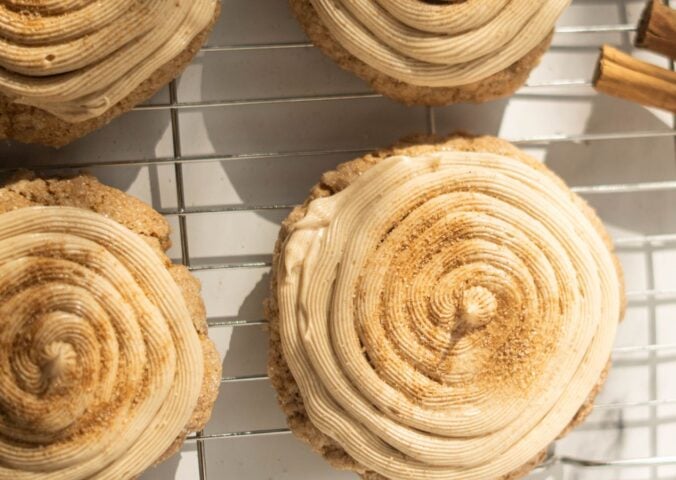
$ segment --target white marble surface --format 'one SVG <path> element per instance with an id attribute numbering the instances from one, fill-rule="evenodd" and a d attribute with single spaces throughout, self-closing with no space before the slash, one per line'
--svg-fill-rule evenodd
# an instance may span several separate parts
<path id="1" fill-rule="evenodd" d="M 676 233 L 676 188 L 639 191 L 638 183 L 676 181 L 672 116 L 596 94 L 588 87 L 525 87 L 511 99 L 477 106 L 465 105 L 433 109 L 438 133 L 461 129 L 519 140 L 543 137 L 550 140 L 522 145 L 582 192 L 599 213 L 616 239 L 631 295 L 627 317 L 619 332 L 613 372 L 597 403 L 601 405 L 676 399 L 676 349 L 647 353 L 626 348 L 652 344 L 676 344 L 676 295 L 648 296 L 645 291 L 676 291 L 676 241 L 627 243 L 630 238 Z M 192 265 L 269 261 L 279 223 L 289 210 L 257 210 L 252 207 L 293 204 L 301 201 L 323 171 L 353 157 L 354 153 L 315 153 L 319 151 L 364 149 L 385 145 L 406 134 L 427 131 L 428 117 L 425 108 L 409 108 L 380 97 L 358 99 L 288 103 L 223 105 L 179 110 L 181 153 L 187 160 L 182 169 L 186 207 L 190 209 L 229 208 L 232 212 L 187 214 L 186 229 Z M 173 258 L 181 259 L 176 209 L 178 205 L 170 113 L 168 109 L 131 112 L 100 131 L 59 151 L 0 143 L 0 167 L 88 164 L 107 164 L 91 169 L 102 181 L 125 190 L 167 212 L 174 229 Z M 370 88 L 339 68 L 313 48 L 201 53 L 178 81 L 178 102 L 211 102 L 368 93 Z M 587 423 L 556 445 L 556 455 L 602 460 L 676 455 L 676 404 L 656 407 L 597 408 Z M 205 441 L 207 478 L 229 480 L 334 480 L 355 478 L 350 474 L 335 472 L 291 435 L 276 435 Z M 306 42 L 283 0 L 223 0 L 223 14 L 209 45 L 237 45 Z M 197 270 L 203 285 L 210 321 L 257 321 L 262 319 L 261 301 L 267 292 L 268 268 Z M 207 434 L 281 428 L 285 426 L 271 388 L 265 380 L 224 384 Z M 630 34 L 615 33 L 556 34 L 553 47 L 530 78 L 531 84 L 562 80 L 590 80 L 600 42 L 608 42 L 630 50 Z M 261 325 L 212 328 L 211 333 L 220 350 L 226 377 L 265 373 L 266 333 Z M 561 26 L 635 23 L 643 4 L 642 0 L 577 0 L 560 21 Z M 639 480 L 676 478 L 676 467 L 591 469 L 556 465 L 529 478 L 544 480 Z M 145 474 L 142 480 L 199 479 L 196 443 L 190 443 L 174 458 Z M 593 185 L 623 185 L 613 191 L 589 192 Z M 261 154 L 284 151 L 289 155 L 242 158 L 241 154 Z M 593 140 L 599 135 L 625 133 L 629 138 Z M 166 104 L 169 98 L 166 88 L 152 103 Z M 641 131 L 663 134 L 636 138 Z M 647 54 L 650 61 L 666 62 Z M 111 166 L 110 161 L 132 164 Z M 571 135 L 576 141 L 560 140 Z"/>

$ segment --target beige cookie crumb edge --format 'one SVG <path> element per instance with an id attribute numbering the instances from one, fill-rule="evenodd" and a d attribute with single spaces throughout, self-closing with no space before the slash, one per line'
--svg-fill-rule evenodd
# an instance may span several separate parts
<path id="1" fill-rule="evenodd" d="M 317 198 L 333 195 L 344 189 L 361 174 L 383 159 L 395 155 L 418 155 L 446 149 L 471 152 L 488 152 L 517 158 L 548 175 L 566 189 L 565 183 L 545 166 L 506 141 L 490 136 L 472 136 L 461 132 L 444 138 L 430 135 L 417 135 L 404 138 L 393 147 L 380 150 L 339 165 L 336 169 L 325 173 L 318 184 L 314 186 L 305 202 L 293 210 L 283 223 L 275 246 L 269 296 L 265 303 L 265 315 L 269 324 L 270 336 L 268 356 L 268 373 L 277 393 L 279 404 L 286 415 L 288 424 L 293 433 L 329 462 L 336 469 L 356 472 L 366 480 L 388 480 L 377 473 L 368 471 L 347 454 L 335 441 L 318 430 L 311 422 L 307 415 L 299 389 L 283 356 L 279 328 L 279 312 L 277 302 L 277 289 L 276 272 L 282 247 L 293 225 L 304 217 L 310 202 Z M 559 438 L 564 436 L 584 421 L 591 411 L 595 400 L 606 380 L 610 367 L 610 360 L 588 397 Z M 592 208 L 578 196 L 570 191 L 570 197 L 585 213 L 602 237 L 610 251 L 615 251 L 612 242 L 601 222 Z M 542 462 L 546 456 L 545 450 L 530 461 L 498 480 L 515 480 L 525 476 Z M 622 269 L 618 259 L 613 255 L 620 285 L 624 284 Z M 625 305 L 627 300 L 621 287 L 621 295 Z"/>

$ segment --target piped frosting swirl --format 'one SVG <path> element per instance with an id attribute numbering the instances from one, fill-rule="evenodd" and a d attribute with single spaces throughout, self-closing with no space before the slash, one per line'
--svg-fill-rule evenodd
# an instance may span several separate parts
<path id="1" fill-rule="evenodd" d="M 454 87 L 483 80 L 505 69 L 522 58 L 548 37 L 559 17 L 569 4 L 571 0 L 469 0 L 458 3 L 432 4 L 417 0 L 310 0 L 319 16 L 332 35 L 354 56 L 376 70 L 398 80 L 417 86 L 432 87 Z"/>
<path id="2" fill-rule="evenodd" d="M 213 19 L 218 0 L 124 0 L 103 2 L 92 0 L 54 0 L 35 2 L 24 0 L 0 0 L 0 92 L 18 103 L 35 106 L 71 122 L 83 121 L 100 115 L 127 96 L 158 69 L 181 53 L 195 36 L 205 29 Z"/>
<path id="3" fill-rule="evenodd" d="M 154 463 L 184 434 L 200 397 L 205 367 L 201 344 L 181 291 L 158 253 L 136 234 L 100 214 L 69 207 L 27 207 L 0 215 L 0 479 L 132 479 Z"/>
<path id="4" fill-rule="evenodd" d="M 293 224 L 276 266 L 280 335 L 285 359 L 298 386 L 311 423 L 336 442 L 364 468 L 395 480 L 484 480 L 509 474 L 534 458 L 567 427 L 597 383 L 608 361 L 623 301 L 616 263 L 602 236 L 572 193 L 550 174 L 519 159 L 488 153 L 444 151 L 416 156 L 395 156 L 379 161 L 339 193 L 311 201 L 304 218 Z"/>

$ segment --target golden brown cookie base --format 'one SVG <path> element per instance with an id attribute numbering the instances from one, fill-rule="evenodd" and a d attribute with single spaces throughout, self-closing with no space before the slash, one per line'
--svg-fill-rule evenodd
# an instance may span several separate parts
<path id="1" fill-rule="evenodd" d="M 525 83 L 530 73 L 539 63 L 540 59 L 549 47 L 553 34 L 549 36 L 525 56 L 506 69 L 480 81 L 456 87 L 430 87 L 416 86 L 397 80 L 374 69 L 352 55 L 333 37 L 321 21 L 310 0 L 289 0 L 292 10 L 312 42 L 344 69 L 352 72 L 370 84 L 375 91 L 407 105 L 418 105 L 439 106 L 465 102 L 480 103 L 511 95 Z"/>
<path id="2" fill-rule="evenodd" d="M 102 184 L 90 175 L 81 175 L 66 179 L 46 179 L 36 178 L 31 172 L 23 172 L 0 188 L 0 214 L 17 209 L 35 206 L 65 206 L 87 209 L 105 216 L 119 223 L 140 236 L 154 249 L 176 282 L 182 293 L 191 316 L 194 327 L 200 338 L 205 364 L 204 378 L 198 403 L 189 422 L 182 433 L 157 463 L 169 457 L 178 451 L 189 433 L 203 429 L 210 417 L 219 389 L 222 369 L 220 359 L 214 344 L 208 337 L 205 305 L 200 294 L 201 284 L 183 265 L 173 265 L 164 252 L 171 246 L 170 236 L 170 228 L 165 218 L 145 203 L 116 189 Z"/>
<path id="3" fill-rule="evenodd" d="M 565 188 L 564 183 L 544 166 L 504 140 L 488 136 L 476 137 L 465 135 L 454 135 L 444 138 L 420 135 L 402 140 L 394 147 L 378 151 L 340 165 L 335 170 L 325 173 L 318 184 L 314 186 L 304 204 L 295 208 L 283 223 L 274 251 L 270 296 L 265 305 L 265 314 L 269 323 L 270 337 L 268 360 L 268 373 L 278 395 L 278 400 L 287 417 L 288 424 L 294 434 L 310 445 L 312 449 L 323 456 L 334 468 L 353 471 L 362 475 L 365 480 L 388 480 L 376 473 L 368 471 L 348 455 L 335 441 L 318 430 L 308 418 L 299 389 L 283 356 L 279 328 L 279 313 L 277 301 L 277 290 L 276 269 L 282 247 L 293 225 L 303 218 L 311 201 L 320 197 L 330 196 L 343 190 L 360 175 L 382 159 L 395 155 L 406 155 L 413 156 L 445 149 L 494 153 L 520 159 L 532 167 L 544 172 Z M 561 435 L 562 436 L 584 421 L 591 411 L 595 399 L 605 382 L 610 366 L 610 361 L 584 404 Z M 586 214 L 601 235 L 609 249 L 613 250 L 612 242 L 594 211 L 582 199 L 571 192 L 570 197 Z M 523 477 L 540 464 L 547 453 L 543 451 L 529 462 L 500 480 L 511 480 Z M 614 256 L 620 282 L 623 286 L 623 276 L 619 262 Z"/>
<path id="4" fill-rule="evenodd" d="M 11 139 L 26 143 L 35 143 L 53 147 L 62 147 L 110 123 L 112 120 L 155 95 L 162 88 L 186 68 L 203 45 L 217 20 L 220 12 L 220 2 L 218 2 L 214 16 L 209 26 L 197 35 L 181 53 L 158 69 L 153 75 L 142 83 L 126 97 L 100 116 L 83 122 L 71 123 L 61 119 L 45 111 L 35 107 L 13 103 L 7 97 L 0 93 L 0 139 Z"/>

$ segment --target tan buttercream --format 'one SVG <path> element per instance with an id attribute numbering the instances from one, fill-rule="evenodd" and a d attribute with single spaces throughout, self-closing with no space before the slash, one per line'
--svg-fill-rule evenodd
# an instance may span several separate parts
<path id="1" fill-rule="evenodd" d="M 508 4 L 510 0 L 468 0 L 455 3 L 437 4 L 429 3 L 419 0 L 375 0 L 380 4 L 393 16 L 405 24 L 423 31 L 448 34 L 456 34 L 477 28 L 487 23 L 493 18 Z"/>
<path id="2" fill-rule="evenodd" d="M 278 276 L 281 339 L 285 358 L 298 385 L 311 422 L 345 449 L 359 464 L 390 479 L 495 479 L 522 466 L 539 453 L 565 429 L 595 385 L 608 360 L 623 305 L 613 258 L 596 228 L 571 198 L 571 193 L 544 173 L 517 159 L 487 153 L 441 152 L 417 157 L 396 156 L 380 161 L 339 194 L 312 201 L 304 219 L 296 223 L 283 249 Z"/>
<path id="3" fill-rule="evenodd" d="M 105 479 L 116 480 L 134 478 L 164 454 L 187 426 L 198 402 L 203 379 L 204 362 L 201 344 L 182 294 L 159 255 L 142 239 L 117 223 L 91 211 L 67 207 L 28 207 L 0 215 L 0 479 Z"/>
<path id="4" fill-rule="evenodd" d="M 35 106 L 49 112 L 66 121 L 77 122 L 96 117 L 123 99 L 159 68 L 179 54 L 197 34 L 205 29 L 212 19 L 217 5 L 216 0 L 159 0 L 107 2 L 93 2 L 53 1 L 39 7 L 27 6 L 21 9 L 22 3 L 6 0 L 0 2 L 0 92 L 19 103 Z"/>
<path id="5" fill-rule="evenodd" d="M 562 12 L 569 6 L 571 0 L 516 0 L 489 2 L 478 0 L 448 5 L 430 5 L 418 0 L 312 0 L 313 5 L 322 21 L 337 40 L 353 55 L 368 65 L 384 74 L 413 85 L 431 87 L 453 87 L 483 80 L 505 69 L 522 58 L 549 35 Z"/>

